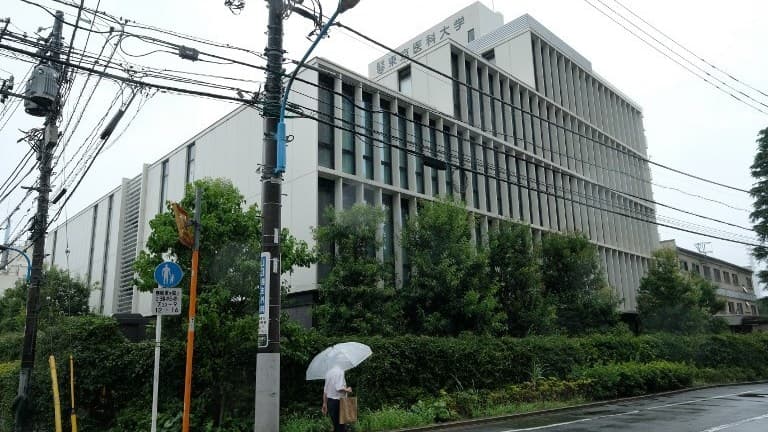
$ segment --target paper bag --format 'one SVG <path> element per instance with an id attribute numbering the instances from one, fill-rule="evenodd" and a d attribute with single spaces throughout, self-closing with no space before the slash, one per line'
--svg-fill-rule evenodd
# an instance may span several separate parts
<path id="1" fill-rule="evenodd" d="M 339 420 L 340 424 L 349 424 L 357 422 L 357 397 L 347 397 L 340 399 L 340 413 Z"/>

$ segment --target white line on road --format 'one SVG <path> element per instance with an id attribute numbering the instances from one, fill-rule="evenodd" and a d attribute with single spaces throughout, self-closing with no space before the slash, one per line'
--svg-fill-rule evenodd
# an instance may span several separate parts
<path id="1" fill-rule="evenodd" d="M 635 410 L 627 412 L 615 414 L 605 415 L 594 417 L 581 419 L 572 421 L 553 424 L 535 427 L 526 428 L 518 429 L 513 429 L 502 431 L 503 432 L 512 432 L 529 431 L 545 429 L 560 426 L 583 422 L 605 418 L 622 416 L 632 414 L 638 413 L 641 411 Z"/>
<path id="2" fill-rule="evenodd" d="M 713 427 L 700 432 L 714 432 L 726 429 L 732 427 L 755 421 L 764 419 L 768 419 L 768 413 L 760 416 L 750 418 L 727 424 Z"/>
<path id="3" fill-rule="evenodd" d="M 646 408 L 646 410 L 652 410 L 657 409 L 674 406 L 689 404 L 708 400 L 725 398 L 730 397 L 737 396 L 748 393 L 752 393 L 767 390 L 765 389 L 758 389 L 749 391 L 730 394 L 714 396 L 705 398 L 701 398 L 693 400 L 662 405 Z"/>

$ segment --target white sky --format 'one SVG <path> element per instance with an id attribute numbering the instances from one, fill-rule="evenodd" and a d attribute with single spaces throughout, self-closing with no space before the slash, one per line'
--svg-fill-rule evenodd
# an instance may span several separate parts
<path id="1" fill-rule="evenodd" d="M 692 75 L 641 42 L 581 0 L 499 0 L 482 2 L 504 14 L 505 23 L 527 12 L 592 62 L 593 69 L 642 106 L 650 159 L 747 190 L 752 184 L 748 169 L 754 155 L 756 133 L 768 125 L 768 117 L 745 106 Z M 757 0 L 736 0 L 726 3 L 689 0 L 620 0 L 628 7 L 697 54 L 768 94 L 768 56 L 764 55 L 768 31 L 763 18 L 768 15 L 768 2 Z M 66 208 L 69 217 L 120 183 L 121 178 L 136 176 L 144 163 L 154 161 L 235 107 L 231 104 L 185 96 L 160 94 L 151 99 L 120 140 L 101 155 Z M 262 0 L 248 0 L 244 13 L 234 17 L 220 0 L 101 0 L 100 10 L 152 25 L 262 51 L 266 44 L 266 3 Z M 341 21 L 394 48 L 472 2 L 465 0 L 362 0 L 358 6 L 341 17 Z M 368 63 L 385 52 L 336 29 L 321 43 L 315 53 L 366 76 Z M 751 226 L 747 213 L 654 186 L 655 200 L 740 225 Z M 20 130 L 40 126 L 41 120 L 27 115 L 20 108 L 0 134 L 0 178 L 4 179 L 26 151 L 25 143 L 16 143 Z M 653 168 L 654 182 L 726 202 L 737 208 L 750 209 L 752 201 L 746 194 L 730 191 Z M 139 58 L 125 58 L 143 64 L 263 80 L 263 71 L 224 65 L 190 64 L 163 52 Z M 660 228 L 661 239 L 675 238 L 680 246 L 693 249 L 696 242 L 709 241 L 715 256 L 744 266 L 751 263 L 745 246 Z M 49 26 L 53 19 L 40 9 L 17 0 L 2 0 L 0 18 L 10 16 L 14 25 L 32 34 L 39 26 Z M 287 57 L 299 59 L 311 43 L 304 37 L 311 29 L 308 22 L 295 14 L 285 23 Z M 91 103 L 79 128 L 84 137 L 109 107 L 117 87 L 105 81 Z M 743 234 L 748 232 L 659 208 L 660 215 Z M 29 65 L 0 56 L 0 78 L 14 72 L 18 83 Z M 22 192 L 0 204 L 0 220 L 4 219 L 22 198 Z M 148 46 L 126 41 L 125 47 L 131 54 L 146 53 Z M 93 35 L 88 50 L 97 53 L 104 39 Z M 83 140 L 79 134 L 66 150 L 69 157 Z M 18 224 L 32 200 L 23 206 L 13 222 Z M 335 5 L 334 0 L 323 0 L 327 15 Z M 86 32 L 79 32 L 75 45 L 82 48 Z M 48 7 L 57 5 L 51 0 L 37 0 Z M 246 59 L 254 63 L 265 63 L 252 55 Z M 86 6 L 95 7 L 98 0 L 86 0 Z M 71 28 L 65 27 L 65 36 L 68 41 Z M 64 11 L 72 14 L 74 9 L 61 6 Z M 603 0 L 616 9 L 612 0 Z"/>

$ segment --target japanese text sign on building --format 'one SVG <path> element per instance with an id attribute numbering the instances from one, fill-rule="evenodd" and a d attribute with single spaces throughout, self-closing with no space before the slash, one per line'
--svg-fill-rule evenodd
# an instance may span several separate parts
<path id="1" fill-rule="evenodd" d="M 413 40 L 399 48 L 400 55 L 392 53 L 386 56 L 381 58 L 375 62 L 375 75 L 378 76 L 396 67 L 400 64 L 405 62 L 410 57 L 419 55 L 435 46 L 438 43 L 449 37 L 453 34 L 459 32 L 465 24 L 465 19 L 463 15 L 452 17 Z"/>
<path id="2" fill-rule="evenodd" d="M 155 315 L 180 315 L 182 306 L 182 299 L 181 288 L 156 288 L 153 292 L 153 311 Z"/>
<path id="3" fill-rule="evenodd" d="M 259 313 L 258 346 L 261 347 L 265 347 L 268 345 L 269 327 L 269 299 L 270 277 L 270 272 L 271 254 L 267 252 L 263 252 L 261 255 L 260 267 L 259 290 Z"/>

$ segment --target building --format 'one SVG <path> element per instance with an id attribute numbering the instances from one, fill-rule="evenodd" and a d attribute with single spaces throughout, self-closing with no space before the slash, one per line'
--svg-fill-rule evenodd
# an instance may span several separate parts
<path id="1" fill-rule="evenodd" d="M 324 59 L 314 59 L 300 74 L 289 99 L 309 118 L 288 119 L 287 130 L 295 137 L 288 148 L 282 220 L 297 238 L 312 242 L 311 228 L 323 223 L 323 212 L 329 205 L 342 210 L 360 202 L 385 208 L 387 217 L 380 234 L 384 244 L 379 256 L 395 261 L 399 282 L 408 275 L 408 265 L 401 252 L 398 235 L 404 223 L 418 211 L 418 202 L 449 194 L 463 200 L 479 218 L 473 237 L 479 242 L 505 218 L 529 224 L 537 237 L 546 232 L 582 231 L 597 245 L 609 282 L 621 299 L 622 312 L 636 311 L 636 292 L 652 251 L 658 247 L 650 178 L 640 107 L 594 72 L 589 61 L 527 14 L 503 25 L 503 17 L 477 2 L 452 15 L 399 48 L 399 52 L 438 71 L 429 70 L 396 54 L 372 61 L 367 78 Z M 123 312 L 149 313 L 150 295 L 137 293 L 132 284 L 132 263 L 149 236 L 149 221 L 164 208 L 165 200 L 180 200 L 186 183 L 201 177 L 229 177 L 250 203 L 260 203 L 260 178 L 256 171 L 262 152 L 262 121 L 257 110 L 241 106 L 159 160 L 144 166 L 141 174 L 122 183 L 48 234 L 49 264 L 62 266 L 68 244 L 70 270 L 100 287 L 91 297 L 92 308 L 104 314 Z M 323 268 L 315 266 L 289 276 L 297 315 L 305 318 Z"/>
<path id="2" fill-rule="evenodd" d="M 665 240 L 660 242 L 661 247 L 674 249 L 677 253 L 682 271 L 697 274 L 717 285 L 717 295 L 726 302 L 724 309 L 718 313 L 733 329 L 740 331 L 748 331 L 764 322 L 759 317 L 759 312 L 753 279 L 753 272 L 751 268 L 737 265 L 711 256 L 677 246 L 674 240 Z"/>

